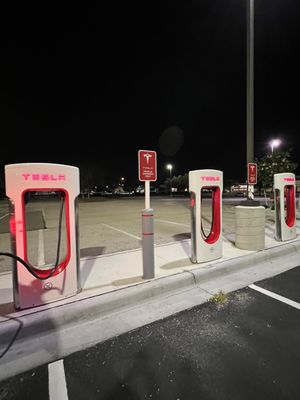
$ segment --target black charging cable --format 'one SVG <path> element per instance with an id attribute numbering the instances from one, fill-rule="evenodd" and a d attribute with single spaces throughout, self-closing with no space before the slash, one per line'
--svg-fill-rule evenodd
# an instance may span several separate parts
<path id="1" fill-rule="evenodd" d="M 51 271 L 48 275 L 44 277 L 40 277 L 34 270 L 30 264 L 29 264 L 18 256 L 14 254 L 7 252 L 0 252 L 0 256 L 4 256 L 12 258 L 16 260 L 22 264 L 36 279 L 42 280 L 46 280 L 52 277 L 58 269 L 59 265 L 60 254 L 62 230 L 62 220 L 64 205 L 64 196 L 61 195 L 59 219 L 58 234 L 57 246 L 56 255 L 56 260 L 54 266 L 51 270 Z"/>

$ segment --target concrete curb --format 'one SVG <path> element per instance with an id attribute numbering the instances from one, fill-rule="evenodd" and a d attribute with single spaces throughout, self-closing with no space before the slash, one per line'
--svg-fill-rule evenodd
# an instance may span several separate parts
<path id="1" fill-rule="evenodd" d="M 289 255 L 293 253 L 300 252 L 300 241 L 296 241 L 285 244 L 267 249 L 254 253 L 217 263 L 196 269 L 191 271 L 195 277 L 195 281 L 197 285 L 198 285 L 208 280 L 219 277 L 222 275 L 229 275 L 237 272 L 244 269 L 253 267 L 257 264 L 265 263 L 267 262 L 272 263 L 275 259 Z M 300 258 L 299 263 L 300 265 Z"/>
<path id="2" fill-rule="evenodd" d="M 43 334 L 47 334 L 55 328 L 57 330 L 59 326 L 65 326 L 72 325 L 80 320 L 84 323 L 85 321 L 117 312 L 119 312 L 130 307 L 138 306 L 149 300 L 163 296 L 168 296 L 188 289 L 195 285 L 194 277 L 189 272 L 184 272 L 151 281 L 91 297 L 73 301 L 44 310 L 38 311 L 36 308 L 32 313 L 19 316 L 22 312 L 18 312 L 8 315 L 6 321 L 0 322 L 0 344 L 8 343 L 16 332 L 16 327 L 21 326 L 21 330 L 18 336 L 17 340 L 21 340 L 31 339 L 35 336 L 39 337 Z"/>
<path id="3" fill-rule="evenodd" d="M 300 240 L 299 240 L 254 253 L 228 260 L 199 267 L 181 272 L 170 276 L 158 278 L 154 280 L 87 298 L 76 300 L 76 296 L 73 301 L 44 310 L 34 309 L 32 313 L 24 315 L 19 312 L 7 315 L 7 320 L 0 321 L 0 354 L 11 341 L 23 341 L 51 333 L 53 330 L 58 331 L 61 326 L 65 329 L 76 324 L 118 313 L 125 309 L 138 307 L 147 302 L 169 297 L 194 288 L 210 280 L 236 273 L 245 269 L 254 267 L 258 264 L 271 263 L 276 259 L 300 252 Z"/>

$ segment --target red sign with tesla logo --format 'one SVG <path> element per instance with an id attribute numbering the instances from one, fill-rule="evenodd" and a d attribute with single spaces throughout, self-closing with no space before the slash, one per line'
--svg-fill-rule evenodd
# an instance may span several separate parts
<path id="1" fill-rule="evenodd" d="M 156 155 L 156 151 L 143 150 L 139 150 L 138 155 L 139 176 L 139 180 L 142 181 L 156 181 L 157 179 Z"/>
<path id="2" fill-rule="evenodd" d="M 248 163 L 248 181 L 247 179 L 248 184 L 253 185 L 257 184 L 257 164 L 253 163 Z"/>

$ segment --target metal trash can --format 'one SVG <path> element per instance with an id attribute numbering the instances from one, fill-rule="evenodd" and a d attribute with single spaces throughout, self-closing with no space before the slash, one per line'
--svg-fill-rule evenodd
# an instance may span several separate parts
<path id="1" fill-rule="evenodd" d="M 235 227 L 236 229 L 235 244 L 237 248 L 248 250 L 263 250 L 265 247 L 265 227 L 266 211 L 263 206 L 246 207 L 248 206 L 235 206 Z"/>

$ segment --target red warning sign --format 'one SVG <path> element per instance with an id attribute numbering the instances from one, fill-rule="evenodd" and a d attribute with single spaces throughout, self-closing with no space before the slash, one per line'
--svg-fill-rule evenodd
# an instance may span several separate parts
<path id="1" fill-rule="evenodd" d="M 157 159 L 155 151 L 145 150 L 139 150 L 138 155 L 139 178 L 140 181 L 156 181 L 157 179 L 157 163 L 156 159 Z"/>
<path id="2" fill-rule="evenodd" d="M 257 164 L 253 163 L 248 163 L 248 172 L 247 176 L 248 180 L 247 179 L 248 184 L 253 185 L 257 184 Z"/>

